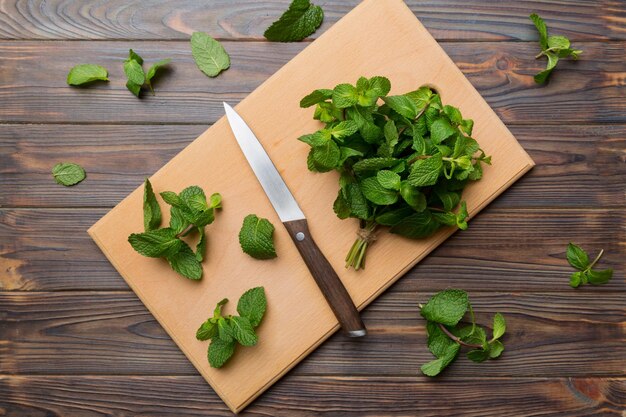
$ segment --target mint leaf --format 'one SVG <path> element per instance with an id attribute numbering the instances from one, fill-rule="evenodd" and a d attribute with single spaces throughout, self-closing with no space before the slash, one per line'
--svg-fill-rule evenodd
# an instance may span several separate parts
<path id="1" fill-rule="evenodd" d="M 582 282 L 583 272 L 579 271 L 572 273 L 570 279 L 570 286 L 574 288 L 576 288 L 581 285 Z"/>
<path id="2" fill-rule="evenodd" d="M 415 102 L 409 98 L 405 96 L 388 96 L 383 98 L 384 103 L 399 114 L 409 119 L 414 119 L 417 115 L 418 111 Z"/>
<path id="3" fill-rule="evenodd" d="M 433 122 L 430 129 L 431 131 L 431 140 L 436 144 L 440 143 L 457 132 L 456 128 L 452 127 L 448 120 L 444 118 L 439 118 Z"/>
<path id="4" fill-rule="evenodd" d="M 417 212 L 421 212 L 426 208 L 427 204 L 426 197 L 418 188 L 411 185 L 406 181 L 402 181 L 400 189 L 400 194 L 406 203 Z"/>
<path id="5" fill-rule="evenodd" d="M 80 165 L 73 163 L 57 163 L 52 169 L 52 175 L 54 179 L 58 184 L 66 186 L 71 186 L 79 183 L 85 179 L 86 175 L 85 171 Z"/>
<path id="6" fill-rule="evenodd" d="M 243 251 L 249 255 L 256 259 L 270 259 L 277 257 L 274 246 L 273 239 L 274 226 L 267 219 L 259 218 L 254 214 L 250 214 L 244 218 L 243 224 L 239 233 L 239 241 Z"/>
<path id="7" fill-rule="evenodd" d="M 493 335 L 492 340 L 496 340 L 503 336 L 506 330 L 506 323 L 504 318 L 502 314 L 498 313 L 496 313 L 494 317 L 493 328 Z"/>
<path id="8" fill-rule="evenodd" d="M 214 337 L 218 334 L 218 329 L 214 319 L 210 318 L 200 326 L 196 333 L 196 338 L 201 341 L 209 340 Z"/>
<path id="9" fill-rule="evenodd" d="M 400 235 L 408 238 L 415 239 L 423 238 L 431 235 L 441 226 L 429 210 L 423 210 L 422 212 L 411 214 L 395 224 L 390 229 L 391 233 Z"/>
<path id="10" fill-rule="evenodd" d="M 300 100 L 300 107 L 307 108 L 324 101 L 331 98 L 334 90 L 326 89 L 319 89 L 314 91 Z"/>
<path id="11" fill-rule="evenodd" d="M 450 344 L 446 349 L 442 356 L 437 359 L 427 363 L 421 366 L 421 370 L 424 375 L 433 377 L 437 375 L 455 359 L 460 349 L 460 345 L 456 344 Z"/>
<path id="12" fill-rule="evenodd" d="M 256 287 L 246 291 L 240 298 L 238 302 L 237 309 L 239 315 L 248 319 L 253 327 L 257 327 L 260 323 L 265 313 L 267 305 L 267 301 L 263 287 Z"/>
<path id="13" fill-rule="evenodd" d="M 135 96 L 139 97 L 141 87 L 145 82 L 145 75 L 140 63 L 134 59 L 128 58 L 124 63 L 124 71 L 127 77 L 127 82 L 126 86 Z M 132 50 L 129 51 L 133 54 Z"/>
<path id="14" fill-rule="evenodd" d="M 459 211 L 456 216 L 456 223 L 457 227 L 462 230 L 466 230 L 468 227 L 467 220 L 468 216 L 469 216 L 467 211 L 466 202 L 462 200 L 461 205 Z"/>
<path id="15" fill-rule="evenodd" d="M 357 91 L 355 87 L 349 84 L 339 84 L 334 88 L 332 96 L 332 101 L 334 105 L 338 108 L 346 108 L 357 104 L 358 99 L 358 95 Z"/>
<path id="16" fill-rule="evenodd" d="M 534 13 L 529 16 L 535 25 L 539 33 L 540 38 L 539 41 L 542 49 L 548 49 L 548 35 L 547 26 L 541 17 Z"/>
<path id="17" fill-rule="evenodd" d="M 442 158 L 441 154 L 437 154 L 426 159 L 420 159 L 414 162 L 411 168 L 411 171 L 408 180 L 409 184 L 416 186 L 430 186 L 436 184 L 437 181 L 443 168 Z"/>
<path id="18" fill-rule="evenodd" d="M 488 352 L 490 359 L 494 359 L 500 356 L 504 350 L 504 345 L 498 340 L 496 340 L 490 344 L 490 348 Z"/>
<path id="19" fill-rule="evenodd" d="M 175 231 L 169 228 L 162 228 L 164 229 L 151 230 L 144 233 L 132 234 L 129 236 L 128 241 L 135 250 L 144 256 L 149 257 L 166 257 L 174 254 L 178 252 L 184 244 L 184 242 L 177 238 Z"/>
<path id="20" fill-rule="evenodd" d="M 208 353 L 208 360 L 211 367 L 216 368 L 220 368 L 231 358 L 234 353 L 236 344 L 235 340 L 226 341 L 220 338 L 213 338 L 209 346 Z"/>
<path id="21" fill-rule="evenodd" d="M 382 170 L 378 172 L 376 177 L 379 183 L 386 189 L 399 191 L 401 184 L 401 177 L 396 173 L 392 171 L 386 170 Z"/>
<path id="22" fill-rule="evenodd" d="M 278 20 L 273 23 L 264 33 L 264 37 L 270 41 L 287 42 L 300 41 L 313 34 L 323 21 L 324 14 L 322 8 L 311 4 L 309 0 L 293 0 L 289 7 L 281 16 Z"/>
<path id="23" fill-rule="evenodd" d="M 169 227 L 173 230 L 178 234 L 183 232 L 190 224 L 183 215 L 182 210 L 177 207 L 171 207 L 170 212 L 170 223 Z"/>
<path id="24" fill-rule="evenodd" d="M 248 318 L 244 317 L 234 316 L 230 318 L 230 326 L 232 333 L 233 337 L 243 346 L 254 346 L 258 342 L 258 338 Z"/>
<path id="25" fill-rule="evenodd" d="M 607 283 L 612 277 L 613 273 L 613 269 L 608 269 L 599 271 L 593 270 L 589 270 L 587 273 L 588 283 L 595 285 L 599 285 Z"/>
<path id="26" fill-rule="evenodd" d="M 352 168 L 356 173 L 361 173 L 367 171 L 373 171 L 391 167 L 398 164 L 399 160 L 395 158 L 387 157 L 385 158 L 375 157 L 373 158 L 363 159 L 355 163 Z"/>
<path id="27" fill-rule="evenodd" d="M 145 76 L 146 80 L 146 83 L 153 94 L 154 94 L 154 92 L 151 81 L 155 76 L 158 70 L 167 65 L 171 62 L 171 59 L 167 58 L 169 59 L 164 59 L 157 62 L 152 65 L 149 69 Z"/>
<path id="28" fill-rule="evenodd" d="M 67 85 L 79 86 L 91 83 L 95 81 L 109 81 L 107 70 L 102 66 L 91 64 L 80 64 L 71 68 L 67 76 Z"/>
<path id="29" fill-rule="evenodd" d="M 337 144 L 333 141 L 328 140 L 323 145 L 315 146 L 311 149 L 312 158 L 319 172 L 325 172 L 334 169 L 338 164 L 341 157 L 341 152 Z"/>
<path id="30" fill-rule="evenodd" d="M 198 68 L 209 77 L 215 77 L 221 72 L 229 68 L 230 64 L 230 58 L 228 54 L 220 43 L 207 34 L 202 32 L 193 32 L 191 39 L 191 44 L 192 54 Z"/>
<path id="31" fill-rule="evenodd" d="M 144 218 L 144 227 L 145 231 L 154 230 L 160 225 L 161 221 L 161 212 L 160 207 L 157 201 L 150 182 L 147 178 L 144 184 L 143 206 Z"/>
<path id="32" fill-rule="evenodd" d="M 358 131 L 358 125 L 353 121 L 342 121 L 336 125 L 331 128 L 330 133 L 333 138 L 341 140 L 346 138 L 354 134 Z"/>
<path id="33" fill-rule="evenodd" d="M 472 350 L 467 353 L 467 357 L 471 360 L 479 363 L 489 359 L 490 356 L 489 352 L 490 351 L 477 349 L 478 350 Z"/>
<path id="34" fill-rule="evenodd" d="M 395 203 L 398 199 L 398 192 L 396 191 L 387 189 L 380 183 L 376 177 L 370 177 L 363 180 L 360 185 L 363 195 L 370 201 L 378 205 L 390 205 Z"/>
<path id="35" fill-rule="evenodd" d="M 196 251 L 195 255 L 197 260 L 201 263 L 203 261 L 206 249 L 206 234 L 204 230 L 204 227 L 197 227 L 200 237 L 200 239 L 196 247 Z"/>
<path id="36" fill-rule="evenodd" d="M 456 289 L 448 289 L 436 294 L 429 300 L 427 304 L 422 307 L 421 314 L 427 320 L 443 324 L 449 326 L 455 326 L 461 320 L 468 308 L 469 304 L 467 293 L 464 291 Z"/>
<path id="37" fill-rule="evenodd" d="M 166 257 L 172 269 L 187 278 L 194 280 L 198 280 L 202 278 L 203 271 L 200 262 L 190 247 L 184 242 L 180 241 L 182 244 L 177 252 Z"/>
<path id="38" fill-rule="evenodd" d="M 577 269 L 581 270 L 585 270 L 589 265 L 589 261 L 588 254 L 581 248 L 573 243 L 569 242 L 567 249 L 566 254 L 567 259 L 571 266 Z"/>

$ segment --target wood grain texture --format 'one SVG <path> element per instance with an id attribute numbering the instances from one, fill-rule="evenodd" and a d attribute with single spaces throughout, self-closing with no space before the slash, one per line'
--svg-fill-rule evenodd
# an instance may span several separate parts
<path id="1" fill-rule="evenodd" d="M 9 374 L 50 374 L 75 375 L 79 374 L 132 375 L 197 375 L 197 372 L 134 294 L 126 292 L 63 293 L 23 293 L 0 293 L 0 304 L 3 308 L 0 330 L 0 369 Z M 483 364 L 475 364 L 463 356 L 459 357 L 446 374 L 459 378 L 479 375 L 483 377 L 626 376 L 623 359 L 626 354 L 626 322 L 623 293 L 615 292 L 601 294 L 594 291 L 566 290 L 562 292 L 525 293 L 471 292 L 470 298 L 479 323 L 489 327 L 494 313 L 501 312 L 506 317 L 508 332 L 504 339 L 506 349 L 501 359 Z M 382 296 L 363 312 L 363 319 L 368 329 L 368 336 L 355 341 L 337 333 L 293 370 L 289 375 L 378 375 L 419 377 L 419 366 L 433 358 L 426 346 L 425 322 L 419 315 L 418 302 L 425 303 L 433 293 L 392 291 Z M 579 360 L 583 351 L 585 359 Z"/>
<path id="2" fill-rule="evenodd" d="M 323 377 L 288 377 L 279 382 L 263 397 L 253 403 L 241 416 L 248 417 L 290 417 L 294 416 L 347 417 L 378 417 L 382 415 L 412 416 L 416 414 L 435 417 L 453 415 L 472 417 L 530 416 L 605 417 L 621 417 L 626 403 L 626 380 L 610 378 L 510 378 L 486 379 L 464 378 L 428 380 L 424 377 Z M 0 376 L 0 410 L 7 410 L 10 416 L 48 417 L 53 416 L 100 417 L 113 415 L 121 417 L 169 415 L 181 417 L 188 416 L 233 416 L 200 377 L 182 376 L 150 377 L 82 376 L 66 377 L 26 376 Z"/>
<path id="3" fill-rule="evenodd" d="M 615 267 L 617 278 L 626 276 L 624 245 L 626 241 L 626 216 L 623 210 L 576 209 L 572 210 L 534 208 L 522 210 L 488 208 L 471 221 L 469 229 L 455 234 L 402 278 L 393 288 L 404 291 L 437 290 L 450 286 L 463 288 L 471 292 L 484 289 L 499 291 L 551 291 L 568 290 L 567 282 L 571 269 L 565 261 L 565 248 L 569 241 L 577 242 L 592 253 L 605 249 L 601 265 Z M 101 253 L 84 231 L 107 212 L 102 209 L 30 209 L 26 210 L 0 210 L 0 287 L 3 291 L 100 290 L 128 290 L 128 286 Z M 624 288 L 625 282 L 616 278 L 610 285 L 589 288 L 585 291 L 612 292 Z M 208 258 L 214 257 L 216 253 L 209 248 Z M 208 229 L 209 237 L 214 236 Z"/>
<path id="4" fill-rule="evenodd" d="M 0 194 L 0 207 L 112 207 L 205 130 L 203 125 L 44 125 L 0 124 L 0 181 L 3 185 Z M 576 208 L 589 207 L 622 207 L 625 203 L 623 179 L 626 175 L 626 125 L 567 125 L 561 127 L 516 125 L 510 126 L 512 132 L 538 165 L 510 189 L 492 203 L 490 207 L 507 208 L 552 207 Z M 71 160 L 81 164 L 87 170 L 88 180 L 71 188 L 55 186 L 49 173 L 55 162 Z"/>
<path id="5" fill-rule="evenodd" d="M 59 123 L 192 123 L 208 125 L 223 115 L 222 100 L 233 104 L 241 100 L 306 46 L 302 43 L 288 44 L 252 42 L 225 42 L 224 46 L 231 56 L 232 67 L 214 79 L 209 79 L 198 70 L 193 60 L 188 42 L 151 42 L 147 41 L 119 42 L 104 41 L 95 43 L 83 41 L 69 42 L 16 42 L 0 41 L 0 78 L 5 83 L 0 93 L 0 122 Z M 576 46 L 586 51 L 580 61 L 562 61 L 547 86 L 536 86 L 533 75 L 545 67 L 545 61 L 533 59 L 539 46 L 528 43 L 498 42 L 442 43 L 445 50 L 505 123 L 548 124 L 579 123 L 626 123 L 626 109 L 623 58 L 626 42 L 582 43 Z M 138 51 L 148 64 L 167 56 L 173 59 L 170 70 L 163 73 L 155 84 L 156 96 L 145 95 L 144 99 L 137 99 L 125 87 L 122 63 L 128 53 L 128 47 Z M 66 74 L 72 66 L 82 62 L 96 63 L 107 67 L 111 82 L 87 88 L 74 88 L 66 85 Z M 297 102 L 284 104 L 297 106 Z"/>
<path id="6" fill-rule="evenodd" d="M 219 39 L 249 39 L 262 40 L 264 31 L 288 6 L 289 0 L 277 0 L 260 2 L 253 0 L 178 1 L 174 4 L 163 0 L 139 1 L 110 0 L 106 1 L 55 0 L 43 2 L 35 1 L 5 0 L 0 15 L 0 39 L 187 39 L 193 31 L 204 31 Z M 438 40 L 537 40 L 537 34 L 527 16 L 534 11 L 545 17 L 551 32 L 568 36 L 573 40 L 595 40 L 626 39 L 626 31 L 623 24 L 626 14 L 622 0 L 581 0 L 564 3 L 556 0 L 538 0 L 486 2 L 479 0 L 458 0 L 426 2 L 417 0 L 409 0 L 405 2 Z M 311 38 L 317 37 L 355 6 L 360 0 L 326 0 L 318 3 L 323 7 L 325 18 L 323 25 Z"/>

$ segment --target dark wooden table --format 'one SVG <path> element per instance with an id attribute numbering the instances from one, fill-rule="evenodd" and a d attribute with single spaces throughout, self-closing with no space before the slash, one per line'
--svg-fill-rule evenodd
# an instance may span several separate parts
<path id="1" fill-rule="evenodd" d="M 410 7 L 507 124 L 538 165 L 472 221 L 469 230 L 456 234 L 365 310 L 364 319 L 371 335 L 356 342 L 336 334 L 242 413 L 253 416 L 540 416 L 624 415 L 626 400 L 625 286 L 626 168 L 626 4 L 625 0 L 574 1 L 477 0 L 411 1 Z M 0 416 L 229 416 L 230 412 L 194 369 L 85 233 L 87 228 L 223 114 L 222 101 L 238 102 L 308 44 L 265 43 L 261 33 L 289 2 L 285 0 L 267 2 L 238 0 L 190 1 L 0 0 L 0 385 Z M 479 320 L 486 324 L 497 310 L 506 316 L 509 329 L 501 359 L 480 365 L 461 357 L 441 376 L 433 380 L 420 375 L 419 366 L 431 358 L 426 348 L 424 324 L 416 305 L 447 286 L 468 290 Z M 538 51 L 537 34 L 527 16 L 534 10 L 544 16 L 552 33 L 567 35 L 584 54 L 579 62 L 561 62 L 548 86 L 535 86 L 532 77 L 546 62 L 532 58 Z M 606 286 L 570 289 L 564 251 L 570 240 L 595 253 L 603 247 L 606 252 L 601 264 L 615 268 L 615 279 Z M 157 81 L 156 95 L 137 99 L 125 89 L 122 63 L 131 47 L 149 62 L 171 56 L 171 70 Z M 208 79 L 195 68 L 188 40 L 192 31 L 205 31 L 222 41 L 232 58 L 232 67 L 216 79 Z M 69 68 L 80 62 L 100 63 L 109 69 L 111 82 L 86 89 L 69 88 L 64 81 Z M 88 179 L 74 188 L 55 185 L 49 171 L 57 161 L 77 161 L 87 169 Z M 327 14 L 320 35 L 356 4 L 357 0 L 318 0 Z"/>

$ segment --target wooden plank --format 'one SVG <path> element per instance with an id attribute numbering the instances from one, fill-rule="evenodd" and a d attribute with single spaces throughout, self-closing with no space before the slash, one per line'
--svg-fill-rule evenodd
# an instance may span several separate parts
<path id="1" fill-rule="evenodd" d="M 451 286 L 472 290 L 490 289 L 496 291 L 552 291 L 565 290 L 571 269 L 565 261 L 564 254 L 567 242 L 574 240 L 592 253 L 604 247 L 605 253 L 601 265 L 616 268 L 616 277 L 625 276 L 624 253 L 626 215 L 623 210 L 565 210 L 543 209 L 510 210 L 488 208 L 472 220 L 468 230 L 456 233 L 397 283 L 394 288 L 409 291 L 429 291 Z M 70 290 L 129 290 L 126 284 L 84 231 L 107 211 L 100 209 L 42 209 L 38 210 L 0 210 L 0 289 L 28 291 Z M 613 292 L 617 288 L 623 288 L 624 282 L 616 279 L 609 285 L 588 289 L 595 292 Z"/>
<path id="2" fill-rule="evenodd" d="M 22 293 L 0 293 L 3 316 L 0 328 L 0 369 L 6 374 L 29 374 L 194 375 L 198 373 L 133 293 L 123 292 L 82 293 L 78 292 Z M 624 304 L 625 295 L 623 283 L 620 290 L 601 294 L 592 289 L 575 291 L 563 286 L 563 293 L 499 293 L 471 292 L 470 297 L 479 323 L 490 327 L 494 312 L 501 312 L 507 320 L 507 335 L 503 338 L 506 349 L 501 359 L 478 365 L 462 356 L 452 365 L 448 374 L 456 379 L 478 375 L 486 377 L 626 376 L 623 360 L 626 354 Z M 292 375 L 392 375 L 417 376 L 420 365 L 433 359 L 426 346 L 425 322 L 419 315 L 418 302 L 424 303 L 432 293 L 390 291 L 365 310 L 363 319 L 369 331 L 367 337 L 355 341 L 340 334 L 335 335 L 292 371 Z M 585 359 L 579 360 L 582 351 Z"/>
<path id="3" fill-rule="evenodd" d="M 307 45 L 300 43 L 286 44 L 257 42 L 225 42 L 224 46 L 231 55 L 232 67 L 215 79 L 208 79 L 198 70 L 192 58 L 188 42 L 176 41 L 90 42 L 86 41 L 60 42 L 0 41 L 0 54 L 3 58 L 0 74 L 4 86 L 0 93 L 0 122 L 99 123 L 192 123 L 208 125 L 223 115 L 222 100 L 237 103 Z M 578 62 L 562 61 L 548 86 L 538 87 L 532 77 L 546 65 L 544 61 L 534 59 L 538 46 L 533 43 L 490 42 L 442 44 L 442 46 L 502 119 L 507 123 L 541 124 L 594 123 L 626 123 L 626 103 L 623 99 L 623 54 L 626 42 L 581 43 L 577 46 L 586 51 Z M 156 96 L 147 96 L 139 100 L 126 90 L 122 64 L 130 47 L 134 48 L 150 63 L 165 57 L 173 58 L 172 69 L 157 81 Z M 66 74 L 71 66 L 81 62 L 99 63 L 109 69 L 111 82 L 87 88 L 73 88 L 66 85 Z M 297 101 L 284 105 L 297 107 Z"/>
<path id="4" fill-rule="evenodd" d="M 291 0 L 284 0 L 260 3 L 253 0 L 219 0 L 208 3 L 189 0 L 177 1 L 174 10 L 169 2 L 157 1 L 128 2 L 121 0 L 112 0 L 104 3 L 93 0 L 68 2 L 60 0 L 47 1 L 43 3 L 8 0 L 3 2 L 3 12 L 0 16 L 0 39 L 186 39 L 194 31 L 205 31 L 220 39 L 263 39 L 262 33 L 287 7 Z M 477 0 L 455 0 L 443 2 L 428 2 L 408 0 L 407 4 L 438 40 L 535 40 L 538 36 L 527 16 L 532 12 L 537 12 L 546 19 L 551 33 L 566 35 L 574 40 L 626 39 L 623 23 L 626 16 L 622 2 L 609 0 L 593 1 L 561 2 L 556 0 L 540 1 L 501 1 L 494 3 Z M 324 25 L 312 36 L 317 37 L 357 4 L 359 0 L 326 0 L 320 3 L 325 13 Z"/>
<path id="5" fill-rule="evenodd" d="M 8 124 L 0 126 L 0 181 L 3 185 L 0 195 L 0 207 L 112 207 L 206 129 L 202 125 L 157 125 L 35 125 Z M 546 207 L 619 207 L 625 204 L 623 179 L 626 175 L 623 150 L 626 146 L 626 125 L 566 125 L 557 129 L 547 126 L 513 125 L 510 129 L 536 163 L 537 167 L 490 205 L 499 208 Z M 55 162 L 71 159 L 87 169 L 88 178 L 84 183 L 72 188 L 58 186 L 51 180 L 50 171 Z"/>
<path id="6" fill-rule="evenodd" d="M 304 417 L 309 416 L 332 417 L 363 417 L 420 415 L 424 416 L 461 415 L 469 417 L 534 416 L 566 416 L 570 417 L 611 416 L 620 417 L 626 404 L 626 380 L 609 378 L 521 378 L 489 379 L 476 378 L 456 379 L 441 377 L 436 380 L 429 380 L 424 377 L 294 377 L 284 378 L 240 415 L 248 417 Z M 200 377 L 184 376 L 147 377 L 87 376 L 57 377 L 43 376 L 0 376 L 0 407 L 7 415 L 41 417 L 55 415 L 67 415 L 83 417 L 95 417 L 104 415 L 131 416 L 141 415 L 230 417 L 232 414 Z"/>

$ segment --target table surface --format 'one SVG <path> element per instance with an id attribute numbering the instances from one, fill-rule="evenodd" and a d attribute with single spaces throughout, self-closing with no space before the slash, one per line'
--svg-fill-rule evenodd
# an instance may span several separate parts
<path id="1" fill-rule="evenodd" d="M 625 282 L 626 236 L 626 64 L 626 0 L 573 1 L 452 0 L 429 2 L 412 0 L 407 3 L 529 152 L 538 165 L 473 220 L 468 230 L 454 235 L 365 310 L 363 318 L 370 332 L 365 340 L 348 340 L 337 333 L 243 412 L 247 416 L 405 416 L 409 415 L 526 416 L 624 415 L 626 404 Z M 238 102 L 307 45 L 264 42 L 262 32 L 287 6 L 288 0 L 266 2 L 237 0 L 191 1 L 0 0 L 0 397 L 0 416 L 188 416 L 227 416 L 231 414 L 87 236 L 86 229 L 223 114 L 221 101 Z M 462 356 L 437 379 L 422 377 L 418 366 L 431 359 L 417 305 L 447 286 L 468 290 L 479 322 L 487 324 L 497 310 L 505 315 L 509 327 L 501 359 L 477 365 Z M 537 33 L 527 17 L 532 11 L 544 16 L 552 33 L 567 35 L 584 54 L 578 62 L 561 61 L 548 86 L 536 86 L 532 77 L 546 62 L 533 59 L 538 50 Z M 567 285 L 571 270 L 564 258 L 567 242 L 576 242 L 594 254 L 604 247 L 602 266 L 615 268 L 614 279 L 606 286 L 572 289 Z M 170 56 L 174 64 L 155 82 L 156 95 L 137 99 L 125 89 L 122 63 L 131 47 L 149 63 Z M 204 31 L 221 40 L 231 56 L 232 67 L 214 80 L 203 76 L 193 63 L 188 38 L 193 31 Z M 64 82 L 69 67 L 82 62 L 99 63 L 109 69 L 111 82 L 86 89 L 69 88 Z M 89 174 L 86 181 L 70 189 L 53 184 L 50 167 L 63 159 L 80 163 Z M 318 0 L 327 14 L 319 36 L 358 2 L 354 0 Z"/>

